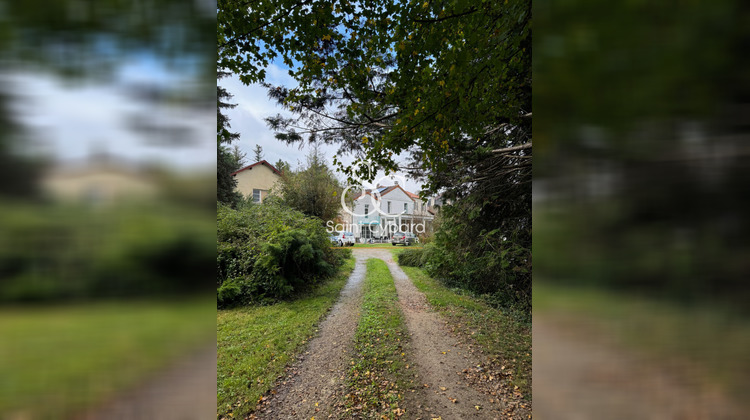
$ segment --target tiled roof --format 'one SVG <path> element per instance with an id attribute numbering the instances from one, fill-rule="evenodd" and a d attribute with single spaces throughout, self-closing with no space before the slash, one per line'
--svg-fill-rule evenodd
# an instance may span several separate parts
<path id="1" fill-rule="evenodd" d="M 420 199 L 419 195 L 410 192 L 405 190 L 399 185 L 388 186 L 384 186 L 378 185 L 376 188 L 377 192 L 382 196 L 387 194 L 392 191 L 396 189 L 400 189 L 412 199 L 414 200 L 418 200 Z M 358 199 L 365 195 L 372 195 L 372 189 L 366 189 L 361 195 L 356 198 Z"/>
<path id="2" fill-rule="evenodd" d="M 231 175 L 233 176 L 243 171 L 251 169 L 255 166 L 260 165 L 258 164 L 263 164 L 270 168 L 272 171 L 278 175 L 282 175 L 282 173 L 272 165 L 265 160 L 260 161 L 252 164 L 238 170 L 230 174 Z"/>

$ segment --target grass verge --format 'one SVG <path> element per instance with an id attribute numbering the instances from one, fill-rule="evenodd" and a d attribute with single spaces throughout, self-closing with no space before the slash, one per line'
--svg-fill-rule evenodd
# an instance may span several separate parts
<path id="1" fill-rule="evenodd" d="M 408 369 L 403 348 L 404 341 L 408 336 L 404 323 L 403 316 L 398 305 L 398 298 L 394 283 L 386 264 L 380 259 L 370 259 L 367 263 L 367 275 L 365 280 L 362 313 L 354 338 L 355 357 L 348 372 L 348 393 L 345 398 L 347 417 L 397 418 L 405 412 L 400 406 L 403 400 L 403 392 L 411 386 L 404 372 Z"/>
<path id="2" fill-rule="evenodd" d="M 349 258 L 335 277 L 315 288 L 308 294 L 292 301 L 287 301 L 267 306 L 255 306 L 217 311 L 217 414 L 219 418 L 242 418 L 254 410 L 261 396 L 272 388 L 277 378 L 299 350 L 314 334 L 316 325 L 337 300 L 354 266 L 354 258 Z"/>
<path id="3" fill-rule="evenodd" d="M 702 307 L 681 305 L 628 294 L 582 287 L 566 287 L 544 282 L 536 282 L 534 290 L 533 304 L 535 312 L 583 329 L 581 333 L 601 337 L 654 359 L 657 363 L 671 368 L 679 375 L 680 371 L 691 371 L 693 380 L 711 389 L 717 389 L 727 393 L 736 401 L 747 407 L 746 396 L 750 390 L 747 373 L 750 369 L 750 322 L 744 317 L 734 314 L 717 304 L 706 304 Z"/>
<path id="4" fill-rule="evenodd" d="M 451 323 L 470 336 L 480 345 L 490 359 L 505 366 L 503 372 L 511 386 L 517 386 L 526 401 L 531 401 L 531 376 L 532 360 L 531 325 L 488 305 L 477 298 L 449 289 L 428 275 L 420 268 L 400 266 L 419 290 L 425 294 L 430 305 L 449 319 Z"/>
<path id="5" fill-rule="evenodd" d="M 0 412 L 11 418 L 67 418 L 100 404 L 137 385 L 174 360 L 213 343 L 213 314 L 215 310 L 214 296 L 182 302 L 141 301 L 133 302 L 105 302 L 39 307 L 13 307 L 0 310 L 0 397 Z"/>

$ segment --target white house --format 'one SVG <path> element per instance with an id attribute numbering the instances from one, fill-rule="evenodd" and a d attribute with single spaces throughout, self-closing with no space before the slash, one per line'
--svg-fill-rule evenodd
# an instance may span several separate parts
<path id="1" fill-rule="evenodd" d="M 390 186 L 379 186 L 374 190 L 366 190 L 354 200 L 352 223 L 352 230 L 356 238 L 361 238 L 365 239 L 389 237 L 392 232 L 399 231 L 409 231 L 417 235 L 424 234 L 431 231 L 434 214 L 428 206 L 427 200 L 423 201 L 418 195 L 407 191 L 397 184 Z"/>

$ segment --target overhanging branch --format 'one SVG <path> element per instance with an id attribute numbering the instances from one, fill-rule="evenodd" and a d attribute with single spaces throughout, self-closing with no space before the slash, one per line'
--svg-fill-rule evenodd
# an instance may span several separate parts
<path id="1" fill-rule="evenodd" d="M 511 152 L 520 150 L 524 150 L 531 149 L 532 147 L 532 142 L 529 142 L 522 145 L 505 148 L 492 150 L 491 152 L 495 154 L 499 154 Z"/>

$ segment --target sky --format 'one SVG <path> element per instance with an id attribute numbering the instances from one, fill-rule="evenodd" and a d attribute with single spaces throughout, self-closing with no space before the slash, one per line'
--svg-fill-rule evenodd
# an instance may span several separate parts
<path id="1" fill-rule="evenodd" d="M 268 98 L 265 88 L 259 85 L 243 85 L 236 76 L 230 76 L 220 80 L 219 84 L 235 97 L 228 101 L 238 105 L 234 109 L 226 110 L 226 114 L 229 118 L 231 126 L 230 131 L 239 133 L 241 138 L 233 143 L 238 145 L 242 151 L 246 153 L 248 161 L 253 160 L 255 145 L 260 144 L 263 149 L 264 159 L 273 165 L 280 159 L 290 163 L 294 170 L 305 161 L 305 156 L 310 152 L 310 146 L 305 144 L 301 147 L 297 145 L 290 145 L 275 139 L 274 132 L 267 127 L 264 118 L 278 114 L 286 116 L 292 116 L 289 112 Z M 267 69 L 267 82 L 276 85 L 295 86 L 295 82 L 282 67 L 272 64 Z M 396 173 L 400 185 L 410 192 L 419 193 L 422 183 L 406 178 L 405 173 Z M 333 156 L 337 154 L 338 146 L 321 144 L 320 149 L 325 156 L 329 166 L 333 168 L 332 161 Z M 375 177 L 384 185 L 392 185 L 393 181 L 383 177 L 385 173 L 381 172 Z M 351 156 L 338 156 L 339 160 L 349 164 L 355 159 Z M 343 174 L 338 173 L 340 179 L 344 179 Z"/>
<path id="2" fill-rule="evenodd" d="M 14 114 L 30 135 L 23 152 L 45 156 L 57 162 L 77 164 L 86 160 L 94 152 L 104 152 L 130 163 L 157 163 L 180 171 L 213 170 L 216 164 L 215 143 L 215 112 L 213 108 L 196 110 L 185 107 L 172 107 L 140 100 L 131 93 L 134 85 L 179 86 L 183 88 L 190 82 L 175 79 L 175 74 L 147 57 L 136 56 L 125 65 L 121 66 L 113 77 L 105 81 L 87 80 L 71 83 L 49 73 L 28 68 L 16 72 L 0 74 L 0 79 L 13 95 Z M 240 133 L 240 140 L 235 142 L 247 155 L 249 160 L 253 159 L 255 144 L 263 146 L 264 159 L 274 164 L 281 158 L 296 168 L 302 164 L 310 150 L 310 145 L 288 145 L 275 139 L 274 134 L 266 125 L 264 118 L 278 113 L 289 115 L 286 111 L 268 98 L 265 89 L 259 85 L 244 86 L 235 75 L 219 81 L 234 96 L 232 100 L 238 107 L 227 111 L 233 131 Z M 282 67 L 273 64 L 266 69 L 269 83 L 293 86 L 295 82 Z M 404 173 L 397 173 L 399 183 L 408 191 L 419 193 L 422 184 L 406 178 Z M 335 145 L 321 145 L 320 149 L 331 167 L 333 157 L 339 148 Z M 383 186 L 395 183 L 380 172 L 376 178 Z M 165 127 L 177 129 L 180 134 L 178 141 L 166 134 Z M 351 156 L 338 156 L 344 163 L 351 163 L 355 159 Z M 143 130 L 133 130 L 132 123 L 142 126 Z"/>
<path id="3" fill-rule="evenodd" d="M 173 106 L 138 99 L 133 93 L 133 85 L 148 85 L 166 87 L 170 83 L 187 83 L 186 80 L 175 81 L 173 75 L 148 58 L 136 58 L 118 69 L 117 74 L 105 80 L 93 80 L 67 81 L 48 73 L 28 67 L 20 71 L 2 74 L 0 79 L 13 96 L 14 115 L 27 131 L 30 138 L 22 152 L 44 156 L 61 163 L 75 163 L 85 161 L 93 152 L 103 152 L 132 164 L 143 163 L 156 163 L 181 171 L 198 170 L 214 170 L 216 163 L 215 140 L 215 111 L 211 106 L 201 109 Z M 140 126 L 140 130 L 133 129 L 132 124 Z"/>

